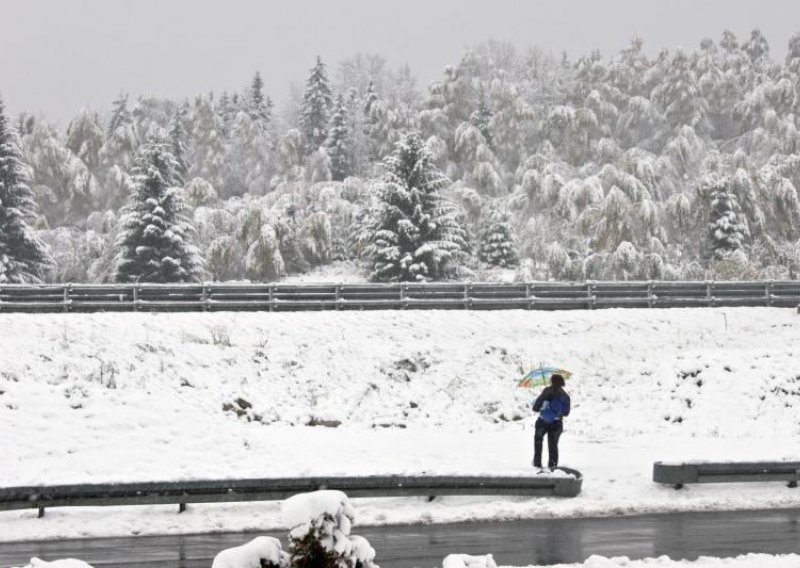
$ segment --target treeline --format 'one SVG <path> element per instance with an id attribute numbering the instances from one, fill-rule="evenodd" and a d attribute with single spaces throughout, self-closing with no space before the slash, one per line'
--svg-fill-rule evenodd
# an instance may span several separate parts
<path id="1" fill-rule="evenodd" d="M 662 51 L 651 59 L 638 39 L 610 58 L 594 52 L 574 61 L 536 49 L 521 51 L 492 41 L 470 50 L 422 94 L 407 66 L 393 72 L 379 56 L 357 56 L 340 63 L 332 74 L 318 58 L 305 84 L 277 109 L 258 72 L 246 88 L 179 101 L 121 95 L 106 116 L 84 110 L 60 133 L 43 118 L 26 114 L 0 122 L 0 281 L 103 281 L 270 280 L 348 259 L 374 280 L 413 280 L 484 276 L 488 267 L 513 268 L 520 279 L 797 278 L 800 271 L 800 33 L 790 39 L 786 60 L 776 63 L 762 34 L 756 30 L 744 41 L 726 31 L 718 41 L 704 40 L 695 51 Z"/>

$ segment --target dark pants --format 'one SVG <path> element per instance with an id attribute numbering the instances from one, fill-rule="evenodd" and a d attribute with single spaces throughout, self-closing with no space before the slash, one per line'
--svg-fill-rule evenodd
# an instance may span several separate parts
<path id="1" fill-rule="evenodd" d="M 533 463 L 534 467 L 542 467 L 542 448 L 543 440 L 546 433 L 548 440 L 548 467 L 553 468 L 558 465 L 558 444 L 559 438 L 563 430 L 563 425 L 561 420 L 557 420 L 552 423 L 548 423 L 539 418 L 535 424 L 534 449 L 534 456 Z"/>

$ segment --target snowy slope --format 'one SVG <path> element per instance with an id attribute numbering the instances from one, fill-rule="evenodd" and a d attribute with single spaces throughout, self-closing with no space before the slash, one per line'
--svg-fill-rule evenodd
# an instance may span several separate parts
<path id="1" fill-rule="evenodd" d="M 645 511 L 800 506 L 800 495 L 769 485 L 690 487 L 681 492 L 653 485 L 649 479 L 653 460 L 705 459 L 800 459 L 800 318 L 791 310 L 752 308 L 715 310 L 623 310 L 588 312 L 463 312 L 111 314 L 1 315 L 0 320 L 0 422 L 5 458 L 0 465 L 0 485 L 318 474 L 395 473 L 529 473 L 531 436 L 530 393 L 514 387 L 519 375 L 541 362 L 562 365 L 577 374 L 568 384 L 574 406 L 562 439 L 562 461 L 586 474 L 583 494 L 574 500 L 453 498 L 427 503 L 412 499 L 357 501 L 359 523 L 633 513 Z M 0 539 L 13 540 L 39 534 L 67 535 L 280 527 L 277 504 L 259 504 L 196 506 L 176 520 L 172 508 L 116 509 L 111 523 L 105 511 L 53 510 L 43 522 L 29 512 L 0 513 Z"/>
<path id="2" fill-rule="evenodd" d="M 583 563 L 579 564 L 570 564 L 552 565 L 548 568 L 702 568 L 797 568 L 800 564 L 800 555 L 794 554 L 781 555 L 749 554 L 731 558 L 701 557 L 694 561 L 678 561 L 672 560 L 665 556 L 638 560 L 631 560 L 625 557 L 608 558 L 599 556 L 592 556 Z"/>

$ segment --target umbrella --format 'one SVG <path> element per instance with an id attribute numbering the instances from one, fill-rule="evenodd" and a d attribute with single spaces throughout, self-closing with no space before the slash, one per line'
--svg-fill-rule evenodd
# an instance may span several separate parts
<path id="1" fill-rule="evenodd" d="M 517 386 L 521 388 L 531 388 L 548 386 L 551 375 L 558 374 L 562 375 L 565 379 L 569 379 L 573 373 L 561 368 L 546 366 L 541 366 L 541 367 L 534 369 L 529 372 L 518 382 Z"/>

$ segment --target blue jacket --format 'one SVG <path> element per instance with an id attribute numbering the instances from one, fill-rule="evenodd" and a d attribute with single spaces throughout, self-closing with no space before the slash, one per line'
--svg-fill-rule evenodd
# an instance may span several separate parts
<path id="1" fill-rule="evenodd" d="M 548 386 L 542 392 L 533 404 L 533 410 L 540 413 L 540 419 L 549 424 L 561 419 L 565 416 L 569 415 L 571 402 L 568 394 L 562 389 L 555 390 L 552 386 Z"/>

